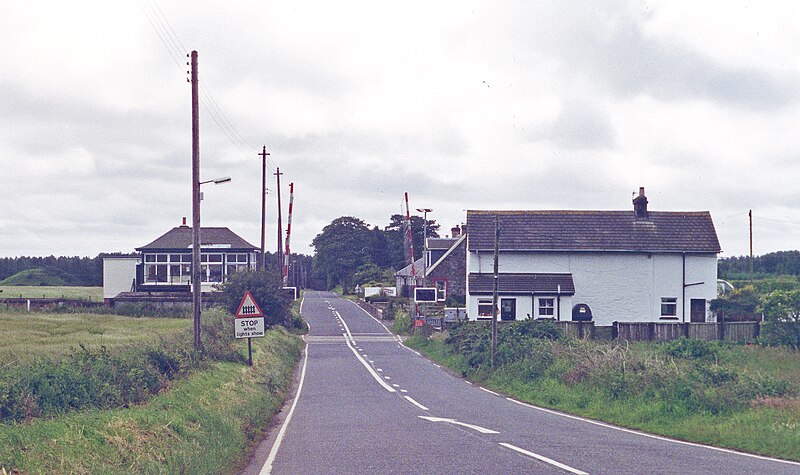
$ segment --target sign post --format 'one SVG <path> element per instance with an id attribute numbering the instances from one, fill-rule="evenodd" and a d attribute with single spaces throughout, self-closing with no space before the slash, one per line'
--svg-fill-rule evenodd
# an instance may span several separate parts
<path id="1" fill-rule="evenodd" d="M 234 325 L 235 339 L 247 338 L 248 346 L 248 365 L 252 367 L 252 356 L 251 337 L 261 337 L 265 336 L 265 323 L 264 315 L 250 291 L 248 289 L 243 297 L 235 315 Z"/>

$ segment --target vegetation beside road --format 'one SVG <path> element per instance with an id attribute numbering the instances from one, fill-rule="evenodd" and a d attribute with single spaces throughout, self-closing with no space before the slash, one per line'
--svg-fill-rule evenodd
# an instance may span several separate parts
<path id="1" fill-rule="evenodd" d="M 3 343 L 0 349 L 0 367 L 4 367 L 11 363 L 30 360 L 36 357 L 56 358 L 69 354 L 72 349 L 82 345 L 88 349 L 95 350 L 103 346 L 110 349 L 125 345 L 153 343 L 187 330 L 191 325 L 191 320 L 185 319 L 153 318 L 130 318 L 121 316 L 85 313 L 63 314 L 32 312 L 2 312 L 0 316 L 0 333 L 3 337 Z"/>
<path id="2" fill-rule="evenodd" d="M 0 285 L 0 298 L 15 298 L 36 299 L 40 298 L 57 299 L 83 300 L 93 302 L 103 302 L 103 287 L 54 286 L 34 286 L 12 285 Z"/>
<path id="3" fill-rule="evenodd" d="M 405 342 L 471 380 L 522 401 L 620 425 L 681 439 L 800 461 L 800 353 L 785 348 L 727 344 L 683 339 L 661 344 L 604 343 L 563 338 L 556 327 L 545 322 L 523 321 L 500 326 L 495 368 L 490 361 L 490 326 L 482 322 L 469 322 L 431 339 L 415 336 Z"/>
<path id="4" fill-rule="evenodd" d="M 0 424 L 0 466 L 8 470 L 17 469 L 24 473 L 234 473 L 245 460 L 251 445 L 257 441 L 282 403 L 291 382 L 292 371 L 301 349 L 300 340 L 279 328 L 267 332 L 267 337 L 253 339 L 254 364 L 251 369 L 239 363 L 225 362 L 214 363 L 206 370 L 194 373 L 187 379 L 176 382 L 173 388 L 142 405 L 110 410 L 89 410 L 21 424 L 13 423 Z"/>

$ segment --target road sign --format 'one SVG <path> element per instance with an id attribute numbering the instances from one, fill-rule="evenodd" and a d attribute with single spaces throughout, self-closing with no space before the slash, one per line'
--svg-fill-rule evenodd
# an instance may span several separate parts
<path id="1" fill-rule="evenodd" d="M 414 289 L 414 298 L 415 302 L 420 303 L 435 303 L 437 300 L 437 289 L 434 287 L 418 287 Z"/>
<path id="2" fill-rule="evenodd" d="M 265 330 L 264 317 L 254 317 L 252 318 L 238 318 L 234 319 L 235 327 L 235 338 L 239 339 L 244 338 L 261 337 L 265 336 Z"/>
<path id="3" fill-rule="evenodd" d="M 240 303 L 237 311 L 235 315 L 236 318 L 259 317 L 263 317 L 264 315 L 254 298 L 250 291 L 248 289 L 243 297 Z"/>

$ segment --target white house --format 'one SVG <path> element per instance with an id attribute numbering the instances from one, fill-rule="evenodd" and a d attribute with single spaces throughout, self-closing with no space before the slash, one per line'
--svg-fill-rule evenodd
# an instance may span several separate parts
<path id="1" fill-rule="evenodd" d="M 648 212 L 644 188 L 640 188 L 639 195 L 633 201 L 634 209 L 629 211 L 467 211 L 467 304 L 469 319 L 492 319 L 493 263 L 496 221 L 499 234 L 498 245 L 498 317 L 503 320 L 531 318 L 553 318 L 557 320 L 592 320 L 598 325 L 611 325 L 614 321 L 665 322 L 703 322 L 711 320 L 707 302 L 717 296 L 717 258 L 720 248 L 710 212 Z"/>

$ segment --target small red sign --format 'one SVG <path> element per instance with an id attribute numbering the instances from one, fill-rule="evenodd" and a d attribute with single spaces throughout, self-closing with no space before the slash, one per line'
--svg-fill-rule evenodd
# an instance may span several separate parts
<path id="1" fill-rule="evenodd" d="M 425 321 L 424 319 L 417 319 L 416 321 L 415 319 L 414 326 L 417 327 L 421 327 L 424 325 Z"/>
<path id="2" fill-rule="evenodd" d="M 254 298 L 250 291 L 248 289 L 243 297 L 240 303 L 237 311 L 235 315 L 236 318 L 261 317 L 264 315 Z"/>

